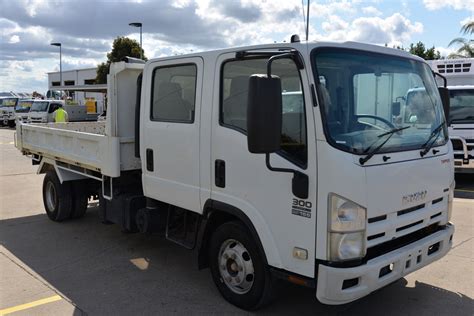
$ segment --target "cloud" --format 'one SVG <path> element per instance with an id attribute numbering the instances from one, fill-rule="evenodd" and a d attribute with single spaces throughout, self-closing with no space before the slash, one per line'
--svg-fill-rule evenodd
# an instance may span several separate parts
<path id="1" fill-rule="evenodd" d="M 383 13 L 376 8 L 372 6 L 369 6 L 367 7 L 362 8 L 362 12 L 365 14 L 366 14 L 374 16 L 379 16 Z"/>
<path id="2" fill-rule="evenodd" d="M 225 2 L 218 0 L 213 0 L 210 5 L 216 7 L 223 15 L 234 18 L 242 22 L 248 23 L 251 22 L 255 22 L 261 17 L 262 13 L 261 9 L 254 3 L 244 3 L 235 1 Z"/>
<path id="3" fill-rule="evenodd" d="M 460 25 L 463 26 L 469 22 L 474 21 L 474 14 L 473 16 L 467 17 L 464 19 L 460 21 Z"/>
<path id="4" fill-rule="evenodd" d="M 300 0 L 164 0 L 157 1 L 127 0 L 114 1 L 106 0 L 66 0 L 0 0 L 0 66 L 2 77 L 1 87 L 14 90 L 16 86 L 25 87 L 29 84 L 36 85 L 43 79 L 44 91 L 47 85 L 45 73 L 58 68 L 58 47 L 49 46 L 52 41 L 62 43 L 63 69 L 91 67 L 105 60 L 114 39 L 118 36 L 126 36 L 139 40 L 138 29 L 129 26 L 128 22 L 143 22 L 143 47 L 148 58 L 178 55 L 191 52 L 227 47 L 288 41 L 291 35 L 305 33 L 303 8 Z M 310 40 L 352 40 L 380 44 L 406 44 L 413 34 L 421 33 L 424 27 L 421 23 L 410 20 L 408 14 L 396 13 L 384 18 L 379 9 L 379 0 L 311 1 Z"/>
<path id="5" fill-rule="evenodd" d="M 378 44 L 400 45 L 410 40 L 412 35 L 423 32 L 423 25 L 419 22 L 413 22 L 398 12 L 386 18 L 374 17 L 360 17 L 355 19 L 349 23 L 337 16 L 331 16 L 330 21 L 322 24 L 322 28 L 326 33 L 318 37 L 318 39 L 343 41 L 347 40 Z"/>
<path id="6" fill-rule="evenodd" d="M 474 10 L 474 0 L 423 0 L 423 2 L 426 8 L 430 10 L 436 10 L 448 7 L 452 8 L 456 10 L 462 10 L 464 9 L 472 11 Z"/>
<path id="7" fill-rule="evenodd" d="M 448 47 L 436 47 L 435 49 L 440 52 L 441 57 L 445 58 L 451 54 L 456 52 L 456 49 Z"/>
<path id="8" fill-rule="evenodd" d="M 19 42 L 20 42 L 20 37 L 18 35 L 14 35 L 12 36 L 11 36 L 9 41 L 7 42 L 11 44 L 15 44 Z"/>

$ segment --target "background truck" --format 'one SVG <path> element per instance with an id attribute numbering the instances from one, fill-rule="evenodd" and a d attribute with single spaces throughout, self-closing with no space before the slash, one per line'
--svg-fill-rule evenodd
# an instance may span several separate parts
<path id="1" fill-rule="evenodd" d="M 447 89 L 437 87 L 430 68 L 422 59 L 399 50 L 357 43 L 301 43 L 294 36 L 291 43 L 244 47 L 149 60 L 145 65 L 135 60 L 112 64 L 108 80 L 108 104 L 106 122 L 53 124 L 18 124 L 16 132 L 16 146 L 39 166 L 38 173 L 44 173 L 43 202 L 49 219 L 57 222 L 84 216 L 89 196 L 98 195 L 101 221 L 117 223 L 126 232 L 162 233 L 167 239 L 190 249 L 197 248 L 198 268 L 209 267 L 215 284 L 224 298 L 236 306 L 249 310 L 259 308 L 271 300 L 275 282 L 280 279 L 314 288 L 316 297 L 325 304 L 344 304 L 362 297 L 444 256 L 451 249 L 454 227 L 449 222 L 452 211 L 454 172 L 452 147 L 449 141 L 443 111 L 449 104 Z M 407 124 L 397 119 L 397 97 L 406 95 L 408 90 L 422 87 L 427 92 L 431 119 L 421 129 L 415 124 Z"/>
<path id="2" fill-rule="evenodd" d="M 98 114 L 96 113 L 91 114 L 87 112 L 86 106 L 82 105 L 67 105 L 64 101 L 60 100 L 35 100 L 29 112 L 28 117 L 28 122 L 33 123 L 43 123 L 54 122 L 54 111 L 59 107 L 60 103 L 64 109 L 68 113 L 68 117 L 70 122 L 84 121 L 93 121 L 97 120 Z"/>
<path id="3" fill-rule="evenodd" d="M 14 110 L 15 116 L 15 122 L 27 122 L 30 109 L 35 101 L 35 99 L 22 99 L 20 100 L 19 100 Z"/>
<path id="4" fill-rule="evenodd" d="M 18 103 L 20 99 L 19 97 L 4 97 L 0 98 L 0 120 L 1 124 L 5 126 L 14 127 L 15 125 L 15 114 L 14 110 Z"/>
<path id="5" fill-rule="evenodd" d="M 474 58 L 467 58 L 463 59 L 452 59 L 431 61 L 430 64 L 433 70 L 445 76 L 450 94 L 450 111 L 448 119 L 449 136 L 453 145 L 455 161 L 455 171 L 461 173 L 474 173 Z"/>

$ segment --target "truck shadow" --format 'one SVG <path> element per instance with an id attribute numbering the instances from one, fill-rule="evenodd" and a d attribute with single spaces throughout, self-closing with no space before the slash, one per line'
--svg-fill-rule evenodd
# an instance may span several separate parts
<path id="1" fill-rule="evenodd" d="M 59 223 L 50 222 L 44 214 L 0 221 L 0 241 L 3 246 L 32 270 L 70 300 L 78 307 L 76 314 L 87 313 L 93 315 L 112 314 L 116 315 L 185 313 L 196 314 L 248 314 L 229 304 L 220 296 L 211 279 L 209 270 L 197 271 L 195 253 L 156 236 L 137 234 L 123 234 L 117 225 L 104 225 L 99 222 L 96 209 L 90 209 L 82 220 Z M 359 301 L 341 306 L 327 306 L 317 302 L 314 290 L 303 288 L 288 284 L 281 288 L 274 303 L 258 312 L 264 314 L 320 314 L 327 315 L 352 314 L 405 314 L 441 314 L 472 315 L 473 300 L 465 295 L 445 290 L 425 283 L 417 282 L 414 287 L 406 287 L 407 281 L 403 279 Z"/>
<path id="2" fill-rule="evenodd" d="M 455 174 L 456 188 L 455 187 L 454 197 L 459 198 L 474 199 L 474 174 Z"/>

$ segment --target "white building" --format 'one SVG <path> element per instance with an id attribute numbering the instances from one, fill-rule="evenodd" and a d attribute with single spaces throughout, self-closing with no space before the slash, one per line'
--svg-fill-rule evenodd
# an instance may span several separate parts
<path id="1" fill-rule="evenodd" d="M 66 91 L 71 98 L 80 105 L 85 105 L 87 100 L 97 101 L 97 113 L 102 113 L 105 108 L 105 101 L 107 88 L 107 84 L 95 84 L 96 72 L 96 68 L 84 68 L 86 69 L 81 69 L 62 71 L 62 85 L 60 82 L 60 72 L 52 72 L 48 73 L 48 90 L 62 91 Z"/>

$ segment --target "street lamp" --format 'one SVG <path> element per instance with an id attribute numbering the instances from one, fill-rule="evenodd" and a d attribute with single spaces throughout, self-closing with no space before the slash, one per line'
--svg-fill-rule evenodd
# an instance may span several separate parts
<path id="1" fill-rule="evenodd" d="M 61 47 L 62 47 L 61 43 L 56 42 L 49 44 L 53 46 L 57 46 L 59 47 L 60 55 L 60 86 L 62 86 L 62 54 Z"/>
<path id="2" fill-rule="evenodd" d="M 143 61 L 143 56 L 142 39 L 142 23 L 138 22 L 132 22 L 134 23 L 129 23 L 129 26 L 138 27 L 140 28 L 140 57 Z"/>

